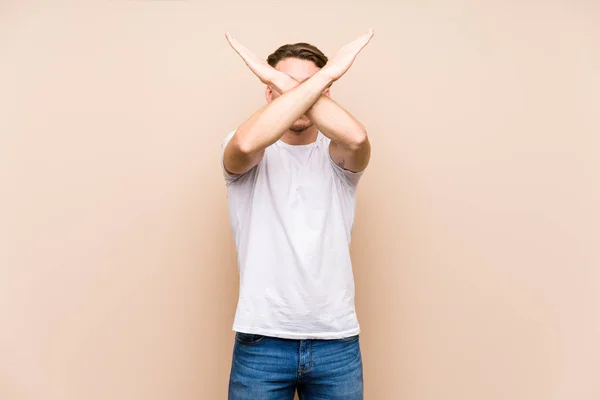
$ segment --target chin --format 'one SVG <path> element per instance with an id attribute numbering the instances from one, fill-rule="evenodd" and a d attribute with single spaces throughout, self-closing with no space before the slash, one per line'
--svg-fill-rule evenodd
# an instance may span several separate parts
<path id="1" fill-rule="evenodd" d="M 313 126 L 312 122 L 308 121 L 298 121 L 294 123 L 290 129 L 292 131 L 298 133 L 304 132 L 304 131 L 309 128 Z"/>

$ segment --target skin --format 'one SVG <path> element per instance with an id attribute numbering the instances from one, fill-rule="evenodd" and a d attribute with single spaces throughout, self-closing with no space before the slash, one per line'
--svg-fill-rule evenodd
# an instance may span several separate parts
<path id="1" fill-rule="evenodd" d="M 364 126 L 349 113 L 330 98 L 330 86 L 347 72 L 359 53 L 370 41 L 375 33 L 370 28 L 367 33 L 344 46 L 320 69 L 311 61 L 292 58 L 283 59 L 273 68 L 265 61 L 250 51 L 228 33 L 226 37 L 229 43 L 250 69 L 266 86 L 266 95 L 267 103 L 239 127 L 225 149 L 224 165 L 228 172 L 235 174 L 243 174 L 258 164 L 263 157 L 265 148 L 279 140 L 294 145 L 307 144 L 316 141 L 318 130 L 331 139 L 329 150 L 332 158 L 340 167 L 355 172 L 362 171 L 368 164 L 370 157 L 370 143 Z"/>

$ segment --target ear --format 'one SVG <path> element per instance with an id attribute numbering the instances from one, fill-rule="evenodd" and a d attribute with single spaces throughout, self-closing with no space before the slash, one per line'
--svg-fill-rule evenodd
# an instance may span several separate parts
<path id="1" fill-rule="evenodd" d="M 324 92 L 325 96 L 330 97 L 331 97 L 330 94 L 330 88 L 332 87 L 327 87 Z"/>
<path id="2" fill-rule="evenodd" d="M 273 100 L 273 92 L 270 86 L 266 85 L 265 93 L 265 97 L 268 103 L 271 103 Z"/>

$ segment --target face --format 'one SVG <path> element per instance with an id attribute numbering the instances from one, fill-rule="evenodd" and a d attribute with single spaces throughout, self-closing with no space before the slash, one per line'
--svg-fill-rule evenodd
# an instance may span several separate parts
<path id="1" fill-rule="evenodd" d="M 302 82 L 308 79 L 317 72 L 320 68 L 315 65 L 312 61 L 294 58 L 285 58 L 276 64 L 275 69 L 279 70 L 299 82 Z M 313 126 L 313 123 L 303 114 L 290 128 L 290 130 L 297 133 L 301 133 Z M 266 91 L 266 98 L 269 103 L 281 95 L 276 91 L 267 86 Z M 329 87 L 324 92 L 325 95 L 329 96 Z"/>

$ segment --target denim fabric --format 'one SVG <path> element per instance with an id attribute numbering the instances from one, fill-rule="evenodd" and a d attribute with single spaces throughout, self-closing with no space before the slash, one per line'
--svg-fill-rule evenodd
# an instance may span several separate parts
<path id="1" fill-rule="evenodd" d="M 229 385 L 229 400 L 292 400 L 297 389 L 300 400 L 363 400 L 363 384 L 362 361 L 358 335 L 348 338 L 332 340 L 291 340 L 237 332 L 235 341 Z"/>

